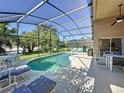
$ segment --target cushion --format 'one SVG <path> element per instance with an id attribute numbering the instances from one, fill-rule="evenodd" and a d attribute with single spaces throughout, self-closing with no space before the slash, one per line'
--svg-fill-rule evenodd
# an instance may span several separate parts
<path id="1" fill-rule="evenodd" d="M 12 73 L 15 75 L 19 75 L 26 72 L 31 70 L 30 67 L 29 67 L 25 65 L 24 66 L 20 66 L 14 69 L 14 71 Z"/>
<path id="2" fill-rule="evenodd" d="M 12 93 L 33 93 L 27 86 L 24 85 L 20 86 L 20 87 L 15 89 Z"/>
<path id="3" fill-rule="evenodd" d="M 8 78 L 9 74 L 8 75 L 8 71 L 7 71 L 3 73 L 0 73 L 0 80 L 2 80 Z"/>
<path id="4" fill-rule="evenodd" d="M 53 90 L 56 84 L 55 82 L 43 76 L 41 76 L 41 77 L 37 79 L 28 85 L 28 86 L 32 91 L 34 93 L 50 93 L 51 91 L 52 90 Z"/>

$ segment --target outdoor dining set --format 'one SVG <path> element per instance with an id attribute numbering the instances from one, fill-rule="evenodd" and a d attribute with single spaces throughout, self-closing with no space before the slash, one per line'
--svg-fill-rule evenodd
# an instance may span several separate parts
<path id="1" fill-rule="evenodd" d="M 124 69 L 123 67 L 124 63 L 123 61 L 124 59 L 124 55 L 117 55 L 110 53 L 112 54 L 105 54 L 104 52 L 103 56 L 95 56 L 95 64 L 105 64 L 107 68 L 111 71 L 113 71 L 113 66 L 116 64 L 116 66 L 120 67 Z M 116 61 L 117 61 L 118 62 L 116 62 Z"/>

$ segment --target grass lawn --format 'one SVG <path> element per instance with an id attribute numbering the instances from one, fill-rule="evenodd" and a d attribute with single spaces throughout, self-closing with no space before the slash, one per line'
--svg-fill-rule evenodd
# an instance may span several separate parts
<path id="1" fill-rule="evenodd" d="M 33 58 L 38 57 L 38 51 L 34 51 L 32 52 L 28 52 L 22 55 L 21 54 L 20 60 L 27 60 Z M 40 53 L 40 56 L 48 55 L 50 53 Z M 65 49 L 64 48 L 64 52 L 66 50 L 67 52 L 67 49 Z M 63 51 L 63 50 L 58 51 L 60 52 Z M 54 51 L 53 53 L 55 53 Z"/>
<path id="2" fill-rule="evenodd" d="M 32 52 L 34 53 L 29 53 L 21 55 L 20 59 L 23 60 L 27 60 L 33 58 L 38 57 L 38 53 L 36 53 Z M 43 56 L 48 54 L 50 53 L 40 53 L 40 56 Z"/>

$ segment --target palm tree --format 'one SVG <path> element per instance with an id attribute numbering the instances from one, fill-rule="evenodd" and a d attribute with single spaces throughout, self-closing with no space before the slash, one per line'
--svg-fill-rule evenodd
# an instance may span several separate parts
<path id="1" fill-rule="evenodd" d="M 23 38 L 22 36 L 20 40 L 20 45 L 23 49 L 23 53 L 27 52 L 26 51 L 27 48 L 28 52 L 33 52 L 34 49 L 37 45 L 37 39 L 33 39 L 36 37 L 36 33 L 33 31 L 31 32 L 23 32 L 22 34 Z M 26 38 L 29 37 L 31 38 Z"/>
<path id="2" fill-rule="evenodd" d="M 9 47 L 11 50 L 12 46 L 12 43 L 11 45 L 10 39 L 4 37 L 0 37 L 0 54 L 3 54 L 1 53 L 5 54 L 6 50 L 5 52 L 5 47 Z"/>
<path id="3" fill-rule="evenodd" d="M 15 33 L 17 31 L 13 28 L 14 29 L 9 29 L 8 27 L 8 23 L 0 23 L 0 54 L 3 54 L 1 53 L 5 54 L 6 51 L 5 48 L 8 47 L 11 49 L 12 47 L 12 42 L 11 44 L 12 38 L 9 36 Z"/>

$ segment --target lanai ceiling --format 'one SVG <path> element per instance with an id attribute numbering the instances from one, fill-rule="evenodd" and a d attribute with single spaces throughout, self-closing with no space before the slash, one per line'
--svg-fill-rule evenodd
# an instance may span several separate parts
<path id="1" fill-rule="evenodd" d="M 103 19 L 101 18 L 106 18 L 114 16 L 115 17 L 119 15 L 119 10 L 118 6 L 121 2 L 123 4 L 122 9 L 122 14 L 124 14 L 124 0 L 93 0 L 93 10 L 94 20 Z"/>

